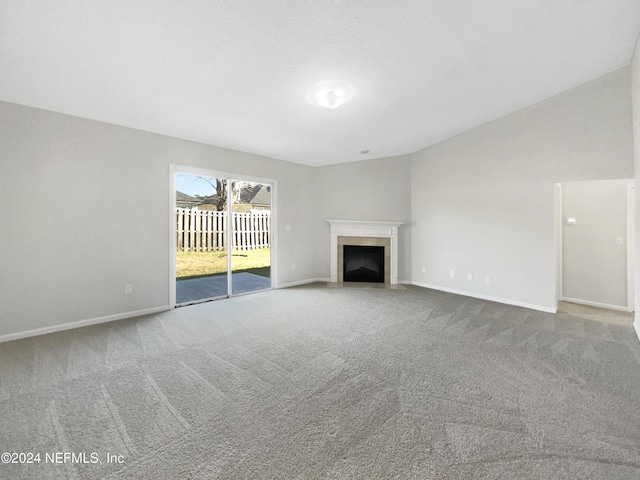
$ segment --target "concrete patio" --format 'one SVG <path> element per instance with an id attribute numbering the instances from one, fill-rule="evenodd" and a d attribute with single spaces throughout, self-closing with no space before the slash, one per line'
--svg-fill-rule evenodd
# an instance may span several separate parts
<path id="1" fill-rule="evenodd" d="M 195 278 L 180 279 L 176 280 L 176 303 L 179 304 L 197 301 L 212 298 L 228 296 L 227 278 L 227 274 L 222 275 L 214 275 Z M 237 273 L 232 273 L 232 293 L 235 294 L 251 292 L 271 288 L 271 278 L 265 277 L 247 272 L 239 272 Z"/>

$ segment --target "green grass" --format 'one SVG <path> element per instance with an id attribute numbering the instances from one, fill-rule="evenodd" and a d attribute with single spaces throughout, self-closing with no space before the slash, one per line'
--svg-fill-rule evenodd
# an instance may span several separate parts
<path id="1" fill-rule="evenodd" d="M 227 268 L 227 251 L 199 252 L 188 252 L 178 251 L 176 255 L 176 278 L 185 278 L 214 275 L 226 274 Z M 266 277 L 270 277 L 270 249 L 245 250 L 234 250 L 232 253 L 232 271 L 237 272 L 244 271 L 257 274 Z"/>

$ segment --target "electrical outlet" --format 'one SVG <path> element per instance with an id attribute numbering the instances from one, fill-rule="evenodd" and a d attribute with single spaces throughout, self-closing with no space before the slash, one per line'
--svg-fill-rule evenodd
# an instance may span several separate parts
<path id="1" fill-rule="evenodd" d="M 124 289 L 124 293 L 127 294 L 127 295 L 132 293 L 132 285 L 125 285 Z"/>
<path id="2" fill-rule="evenodd" d="M 472 281 L 473 280 L 473 276 L 472 273 L 468 273 L 467 275 L 467 279 L 468 281 Z"/>
<path id="3" fill-rule="evenodd" d="M 424 274 L 426 272 L 426 268 L 427 267 L 423 266 L 422 265 L 421 270 Z"/>
<path id="4" fill-rule="evenodd" d="M 449 274 L 451 278 L 454 278 L 455 277 L 455 273 L 454 270 L 450 270 Z"/>
<path id="5" fill-rule="evenodd" d="M 292 270 L 295 271 L 296 269 L 296 264 L 292 264 Z"/>
<path id="6" fill-rule="evenodd" d="M 291 226 L 290 224 L 286 224 L 285 227 L 285 231 L 291 231 Z"/>
<path id="7" fill-rule="evenodd" d="M 491 279 L 490 275 L 485 275 L 485 283 L 489 284 L 490 282 L 491 284 Z"/>

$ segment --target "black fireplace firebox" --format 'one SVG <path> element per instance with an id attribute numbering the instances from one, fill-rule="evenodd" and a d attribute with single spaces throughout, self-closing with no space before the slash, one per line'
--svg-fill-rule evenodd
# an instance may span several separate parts
<path id="1" fill-rule="evenodd" d="M 380 246 L 365 246 L 343 245 L 343 281 L 348 282 L 361 282 L 384 283 L 385 279 L 385 262 L 384 247 Z"/>

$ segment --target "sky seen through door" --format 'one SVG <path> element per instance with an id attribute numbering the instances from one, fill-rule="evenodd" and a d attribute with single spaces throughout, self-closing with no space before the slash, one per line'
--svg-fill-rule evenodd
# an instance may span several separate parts
<path id="1" fill-rule="evenodd" d="M 188 174 L 176 173 L 176 190 L 188 195 L 193 196 L 199 195 L 200 196 L 209 196 L 214 194 L 217 192 L 207 180 L 214 181 L 214 177 L 199 177 L 194 175 Z"/>

